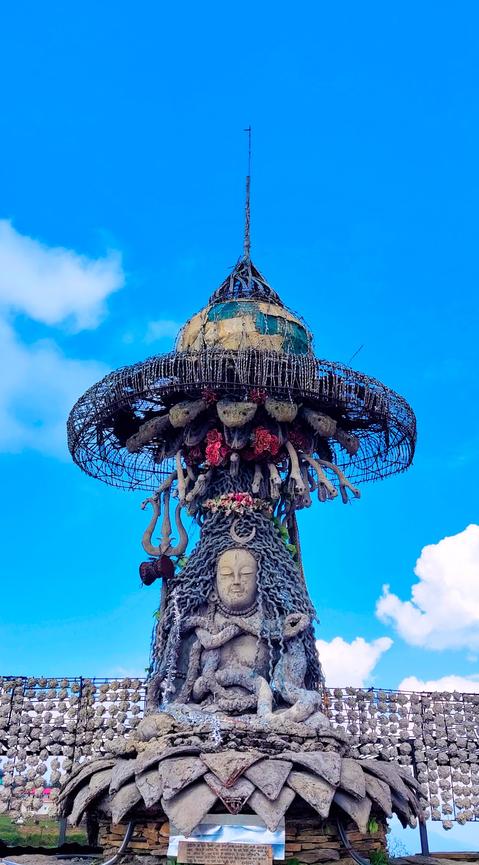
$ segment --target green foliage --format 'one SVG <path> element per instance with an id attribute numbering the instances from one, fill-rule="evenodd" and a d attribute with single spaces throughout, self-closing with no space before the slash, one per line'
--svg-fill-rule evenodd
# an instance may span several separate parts
<path id="1" fill-rule="evenodd" d="M 390 860 L 389 860 L 388 856 L 384 850 L 379 850 L 371 852 L 370 857 L 369 856 L 371 865 L 389 865 Z"/>
<path id="2" fill-rule="evenodd" d="M 290 543 L 289 533 L 287 528 L 281 522 L 277 517 L 273 517 L 273 522 L 277 530 L 287 549 L 291 554 L 293 558 L 297 556 L 297 548 L 295 544 Z"/>
<path id="3" fill-rule="evenodd" d="M 53 848 L 58 846 L 59 834 L 59 823 L 56 819 L 42 817 L 38 818 L 27 818 L 23 824 L 17 824 L 7 814 L 0 814 L 0 839 L 9 846 L 25 846 Z M 68 829 L 66 839 L 68 843 L 76 842 L 87 846 L 87 837 L 84 830 L 76 829 Z"/>
<path id="4" fill-rule="evenodd" d="M 301 865 L 300 860 L 299 860 L 295 857 L 294 857 L 286 860 L 285 865 Z"/>
<path id="5" fill-rule="evenodd" d="M 375 818 L 371 818 L 368 822 L 367 826 L 367 830 L 369 834 L 373 834 L 377 833 L 379 829 L 379 825 Z"/>
<path id="6" fill-rule="evenodd" d="M 186 565 L 188 563 L 189 557 L 187 556 L 183 556 L 178 559 L 176 564 L 178 568 L 183 569 Z"/>

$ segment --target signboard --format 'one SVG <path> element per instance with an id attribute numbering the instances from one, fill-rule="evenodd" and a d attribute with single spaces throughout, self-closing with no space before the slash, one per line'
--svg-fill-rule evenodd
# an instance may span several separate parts
<path id="1" fill-rule="evenodd" d="M 207 814 L 188 837 L 182 835 L 174 825 L 170 823 L 170 833 L 167 857 L 178 858 L 179 864 L 179 846 L 183 841 L 191 845 L 189 855 L 199 856 L 208 853 L 209 859 L 184 859 L 184 863 L 214 863 L 219 865 L 240 862 L 256 865 L 256 862 L 270 865 L 272 859 L 277 860 L 285 860 L 285 825 L 283 817 L 275 832 L 270 831 L 258 816 L 246 814 L 235 815 L 227 814 Z M 269 858 L 264 858 L 253 859 L 248 851 L 255 849 L 263 851 L 266 847 L 269 853 Z M 227 849 L 227 859 L 214 858 L 223 854 L 222 848 Z M 212 847 L 220 849 L 218 853 L 212 853 Z M 247 848 L 245 854 L 242 848 Z"/>
<path id="2" fill-rule="evenodd" d="M 244 865 L 272 865 L 272 846 L 265 844 L 251 844 L 211 842 L 179 841 L 177 862 L 192 865 Z"/>

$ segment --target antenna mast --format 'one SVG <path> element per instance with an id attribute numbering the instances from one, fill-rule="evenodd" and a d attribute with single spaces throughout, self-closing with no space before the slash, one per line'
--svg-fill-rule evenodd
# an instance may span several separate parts
<path id="1" fill-rule="evenodd" d="M 245 218 L 244 241 L 244 258 L 248 260 L 250 259 L 250 251 L 251 247 L 250 234 L 250 193 L 251 171 L 251 137 L 252 129 L 250 124 L 249 127 L 245 128 L 243 131 L 248 133 L 248 170 L 246 180 Z"/>

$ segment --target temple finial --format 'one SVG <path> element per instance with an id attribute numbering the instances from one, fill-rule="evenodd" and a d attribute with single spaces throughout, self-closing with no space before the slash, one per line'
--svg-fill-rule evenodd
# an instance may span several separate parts
<path id="1" fill-rule="evenodd" d="M 251 170 L 251 138 L 252 128 L 250 124 L 249 127 L 245 128 L 243 131 L 248 133 L 248 169 L 246 179 L 245 219 L 244 242 L 244 258 L 249 260 L 251 244 L 250 239 L 250 192 Z"/>

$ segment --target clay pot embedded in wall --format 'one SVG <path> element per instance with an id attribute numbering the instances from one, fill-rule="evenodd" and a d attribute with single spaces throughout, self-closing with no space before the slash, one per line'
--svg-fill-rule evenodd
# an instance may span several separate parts
<path id="1" fill-rule="evenodd" d="M 257 404 L 252 402 L 244 401 L 234 401 L 223 399 L 217 403 L 218 416 L 225 426 L 230 428 L 241 427 L 250 422 L 253 418 L 257 409 Z"/>
<path id="2" fill-rule="evenodd" d="M 281 423 L 292 422 L 296 417 L 298 410 L 298 405 L 290 401 L 283 400 L 279 400 L 268 397 L 265 402 L 265 409 L 272 418 Z"/>
<path id="3" fill-rule="evenodd" d="M 355 455 L 359 448 L 360 443 L 358 437 L 353 434 L 338 428 L 336 431 L 336 438 L 349 455 Z"/>
<path id="4" fill-rule="evenodd" d="M 170 423 L 176 428 L 182 428 L 193 421 L 197 416 L 207 408 L 207 403 L 201 399 L 194 401 L 182 401 L 171 407 L 169 414 Z"/>
<path id="5" fill-rule="evenodd" d="M 333 436 L 336 431 L 337 425 L 336 421 L 323 413 L 309 408 L 303 408 L 302 413 L 305 419 L 312 428 L 322 436 L 327 437 Z"/>

